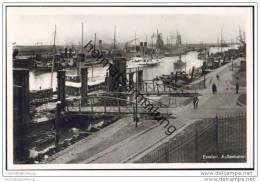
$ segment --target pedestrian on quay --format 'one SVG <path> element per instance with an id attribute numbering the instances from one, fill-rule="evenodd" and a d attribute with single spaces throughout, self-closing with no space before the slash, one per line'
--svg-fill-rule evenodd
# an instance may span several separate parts
<path id="1" fill-rule="evenodd" d="M 219 75 L 217 73 L 216 77 L 218 81 L 219 79 Z"/>
<path id="2" fill-rule="evenodd" d="M 198 104 L 199 100 L 197 96 L 196 95 L 193 99 L 193 103 L 194 109 L 198 109 Z"/>
<path id="3" fill-rule="evenodd" d="M 194 111 L 196 108 L 196 96 L 193 97 L 193 101 Z"/>
<path id="4" fill-rule="evenodd" d="M 239 85 L 237 81 L 236 86 L 236 94 L 238 94 L 239 89 Z"/>
<path id="5" fill-rule="evenodd" d="M 217 91 L 217 88 L 215 83 L 213 83 L 212 86 L 212 91 L 214 95 Z"/>
<path id="6" fill-rule="evenodd" d="M 195 106 L 197 110 L 198 108 L 198 104 L 199 100 L 197 96 L 196 97 L 196 103 Z"/>
<path id="7" fill-rule="evenodd" d="M 195 108 L 198 109 L 199 105 L 199 99 L 197 95 L 196 97 Z"/>
<path id="8" fill-rule="evenodd" d="M 239 88 L 239 77 L 236 77 L 236 81 L 237 79 L 236 84 L 236 94 L 238 94 Z"/>

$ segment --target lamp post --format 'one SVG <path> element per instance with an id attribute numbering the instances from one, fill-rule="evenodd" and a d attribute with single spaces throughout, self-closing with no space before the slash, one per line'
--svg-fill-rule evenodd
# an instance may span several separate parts
<path id="1" fill-rule="evenodd" d="M 139 91 L 138 84 L 139 84 L 138 81 L 138 77 L 139 67 L 137 67 L 136 72 L 136 99 L 135 106 L 136 110 L 135 111 L 135 115 L 134 119 L 136 124 L 136 128 L 138 125 L 138 105 L 137 100 Z"/>
<path id="2" fill-rule="evenodd" d="M 204 79 L 204 88 L 206 88 L 206 70 L 205 72 L 206 66 L 206 62 L 204 62 L 203 61 L 202 72 Z"/>
<path id="3" fill-rule="evenodd" d="M 233 70 L 233 57 L 231 57 L 232 67 L 232 72 Z"/>

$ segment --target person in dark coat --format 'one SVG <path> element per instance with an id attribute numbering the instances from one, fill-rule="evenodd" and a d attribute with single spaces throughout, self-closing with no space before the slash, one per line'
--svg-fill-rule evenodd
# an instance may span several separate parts
<path id="1" fill-rule="evenodd" d="M 193 99 L 193 103 L 194 109 L 198 109 L 198 104 L 199 100 L 197 96 L 196 95 Z"/>
<path id="2" fill-rule="evenodd" d="M 214 82 L 212 85 L 212 91 L 214 95 L 217 91 L 217 88 Z"/>
<path id="3" fill-rule="evenodd" d="M 193 99 L 193 104 L 195 110 L 196 108 L 196 96 L 194 96 Z"/>
<path id="4" fill-rule="evenodd" d="M 195 106 L 197 110 L 198 108 L 198 104 L 199 100 L 197 96 L 196 97 L 196 101 Z"/>
<path id="5" fill-rule="evenodd" d="M 236 94 L 238 94 L 239 88 L 239 84 L 237 82 L 236 84 Z"/>
<path id="6" fill-rule="evenodd" d="M 218 81 L 219 79 L 219 75 L 217 73 L 216 77 Z"/>

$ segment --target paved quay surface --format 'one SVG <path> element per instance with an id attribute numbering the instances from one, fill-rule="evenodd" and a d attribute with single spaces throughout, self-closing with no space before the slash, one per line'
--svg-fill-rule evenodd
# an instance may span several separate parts
<path id="1" fill-rule="evenodd" d="M 187 126 L 198 119 L 209 118 L 229 112 L 246 112 L 246 106 L 236 104 L 240 94 L 235 94 L 235 87 L 231 83 L 233 73 L 230 69 L 231 63 L 229 63 L 208 74 L 207 73 L 206 85 L 206 89 L 199 90 L 200 95 L 199 100 L 199 108 L 194 111 L 192 102 L 182 107 L 175 107 L 169 108 L 168 112 L 173 113 L 178 118 L 174 119 L 169 119 L 170 123 L 177 128 L 176 132 L 169 136 L 165 134 L 166 129 L 161 125 L 155 122 L 157 121 L 148 120 L 140 122 L 140 125 L 136 129 L 130 117 L 122 119 L 94 134 L 94 136 L 89 137 L 64 150 L 52 160 L 48 163 L 122 163 L 129 162 L 141 153 L 149 149 L 155 145 L 161 143 L 170 138 Z M 212 95 L 211 86 L 214 82 L 217 86 L 218 92 Z M 200 78 L 192 83 L 191 85 L 199 84 L 204 78 Z M 246 88 L 241 87 L 240 92 L 245 94 Z M 216 80 L 216 74 L 220 74 L 220 80 Z M 239 59 L 233 62 L 235 64 L 239 63 Z"/>

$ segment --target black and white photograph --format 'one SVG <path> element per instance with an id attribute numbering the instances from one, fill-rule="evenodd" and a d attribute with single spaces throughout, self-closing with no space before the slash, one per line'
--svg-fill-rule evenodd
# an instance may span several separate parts
<path id="1" fill-rule="evenodd" d="M 6 57 L 5 61 L 6 81 L 6 144 L 6 169 L 195 169 L 252 169 L 254 162 L 254 46 L 254 6 L 130 6 L 123 6 L 54 5 L 42 4 L 12 6 L 12 4 L 5 7 Z"/>

